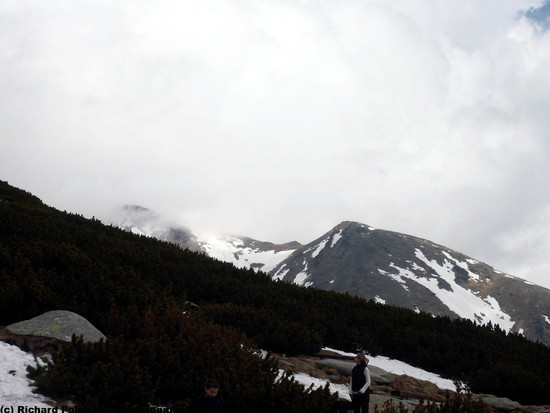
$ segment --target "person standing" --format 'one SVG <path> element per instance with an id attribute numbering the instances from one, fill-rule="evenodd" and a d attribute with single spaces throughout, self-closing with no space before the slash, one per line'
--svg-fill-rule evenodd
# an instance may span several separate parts
<path id="1" fill-rule="evenodd" d="M 218 393 L 220 387 L 218 381 L 214 379 L 208 379 L 205 384 L 204 392 L 192 399 L 190 407 L 190 413 L 223 413 L 223 408 L 220 400 L 216 397 Z"/>
<path id="2" fill-rule="evenodd" d="M 358 353 L 355 357 L 356 364 L 352 370 L 350 386 L 350 395 L 354 413 L 368 413 L 369 409 L 371 380 L 370 373 L 368 366 L 368 360 L 363 353 Z"/>

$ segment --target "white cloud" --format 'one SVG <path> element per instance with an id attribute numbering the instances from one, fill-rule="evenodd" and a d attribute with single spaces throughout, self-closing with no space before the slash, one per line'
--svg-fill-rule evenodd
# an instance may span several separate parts
<path id="1" fill-rule="evenodd" d="M 448 1 L 443 4 L 427 0 L 386 2 L 350 0 L 324 3 L 309 1 L 171 1 L 148 2 L 62 1 L 0 0 L 0 178 L 34 193 L 50 205 L 89 216 L 102 216 L 116 204 L 137 203 L 172 215 L 201 230 L 221 229 L 273 241 L 311 241 L 340 221 L 350 219 L 427 238 L 459 250 L 496 267 L 550 287 L 549 261 L 550 244 L 539 242 L 535 250 L 524 247 L 549 227 L 544 212 L 550 200 L 545 178 L 548 174 L 550 80 L 547 75 L 550 60 L 550 35 L 518 12 L 543 5 L 541 1 Z"/>

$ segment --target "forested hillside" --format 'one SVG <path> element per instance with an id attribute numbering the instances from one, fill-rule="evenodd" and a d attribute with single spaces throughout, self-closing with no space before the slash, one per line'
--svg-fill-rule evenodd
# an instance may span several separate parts
<path id="1" fill-rule="evenodd" d="M 35 377 L 43 390 L 60 397 L 71 397 L 84 406 L 146 406 L 148 402 L 182 407 L 199 388 L 205 375 L 217 377 L 223 384 L 222 396 L 228 412 L 325 411 L 333 400 L 327 390 L 305 390 L 285 377 L 277 381 L 274 362 L 258 358 L 253 351 L 257 348 L 290 354 L 316 353 L 323 345 L 349 351 L 361 348 L 370 353 L 394 357 L 445 376 L 465 380 L 475 392 L 505 396 L 526 404 L 550 404 L 550 348 L 491 326 L 476 326 L 470 321 L 434 318 L 430 315 L 378 304 L 345 294 L 310 289 L 271 280 L 268 276 L 232 266 L 157 240 L 136 235 L 49 207 L 30 194 L 0 181 L 0 325 L 6 325 L 54 309 L 70 310 L 85 316 L 108 337 L 106 342 L 86 345 L 77 339 L 54 357 L 54 364 L 35 372 Z"/>

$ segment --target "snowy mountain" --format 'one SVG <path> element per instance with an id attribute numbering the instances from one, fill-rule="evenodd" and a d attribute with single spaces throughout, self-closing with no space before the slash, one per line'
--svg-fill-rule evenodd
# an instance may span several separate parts
<path id="1" fill-rule="evenodd" d="M 287 260 L 283 261 L 270 272 L 273 278 L 312 287 L 350 293 L 385 304 L 404 307 L 437 315 L 469 319 L 479 324 L 499 325 L 504 331 L 520 333 L 533 340 L 539 340 L 550 345 L 550 290 L 495 270 L 490 266 L 451 249 L 417 237 L 394 232 L 381 230 L 355 222 L 343 222 L 316 240 L 296 250 Z"/>
<path id="2" fill-rule="evenodd" d="M 113 225 L 138 235 L 142 235 L 152 237 L 157 239 L 174 243 L 191 250 L 200 250 L 197 237 L 186 227 L 172 223 L 150 209 L 135 205 L 125 205 L 112 219 Z"/>
<path id="3" fill-rule="evenodd" d="M 257 241 L 251 238 L 239 236 L 225 236 L 221 237 L 211 236 L 199 236 L 199 241 L 202 251 L 214 258 L 231 263 L 240 268 L 250 268 L 268 273 L 278 266 L 279 263 L 287 259 L 301 244 L 293 242 L 282 244 L 275 244 L 268 242 Z"/>
<path id="4" fill-rule="evenodd" d="M 180 245 L 184 249 L 203 252 L 213 258 L 232 263 L 239 268 L 250 268 L 268 273 L 282 261 L 288 258 L 292 252 L 301 247 L 301 243 L 295 242 L 276 244 L 255 240 L 249 237 L 230 235 L 194 234 L 188 228 L 164 219 L 155 212 L 140 206 L 128 205 L 123 207 L 118 216 L 112 220 L 114 225 L 132 233 L 151 237 Z"/>
<path id="5" fill-rule="evenodd" d="M 507 332 L 521 333 L 530 339 L 550 345 L 550 290 L 518 278 L 495 270 L 490 266 L 444 246 L 410 235 L 377 229 L 357 222 L 343 222 L 319 238 L 306 245 L 297 243 L 275 244 L 240 236 L 199 236 L 182 227 L 164 222 L 148 210 L 135 207 L 127 209 L 123 227 L 134 232 L 177 243 L 183 247 L 201 251 L 217 259 L 229 262 L 240 268 L 252 268 L 270 274 L 274 279 L 310 287 L 349 293 L 385 304 L 403 307 L 436 315 L 469 319 L 479 324 L 492 323 Z"/>

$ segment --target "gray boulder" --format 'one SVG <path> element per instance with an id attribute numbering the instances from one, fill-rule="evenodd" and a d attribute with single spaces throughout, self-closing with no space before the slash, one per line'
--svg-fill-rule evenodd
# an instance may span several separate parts
<path id="1" fill-rule="evenodd" d="M 96 328 L 87 320 L 74 312 L 58 310 L 47 312 L 32 319 L 12 324 L 6 327 L 7 331 L 13 334 L 24 335 L 28 335 L 53 338 L 63 341 L 70 342 L 73 334 L 77 336 L 82 336 L 85 342 L 96 342 L 107 337 Z"/>
<path id="2" fill-rule="evenodd" d="M 522 406 L 517 402 L 513 401 L 507 398 L 492 396 L 494 395 L 479 394 L 471 396 L 475 400 L 481 400 L 483 403 L 501 410 L 509 410 L 509 411 L 518 409 Z"/>
<path id="3" fill-rule="evenodd" d="M 336 369 L 341 375 L 350 376 L 352 368 L 356 365 L 354 362 L 342 360 L 332 359 L 327 358 L 316 361 L 316 364 L 322 367 L 331 367 Z M 383 385 L 390 384 L 395 382 L 395 377 L 386 371 L 380 368 L 373 366 L 368 366 L 370 371 L 372 381 L 374 381 L 378 385 Z"/>
<path id="4" fill-rule="evenodd" d="M 388 372 L 378 367 L 373 366 L 369 366 L 369 368 L 371 375 L 371 379 L 378 385 L 389 385 L 395 382 L 396 380 L 394 376 Z"/>

